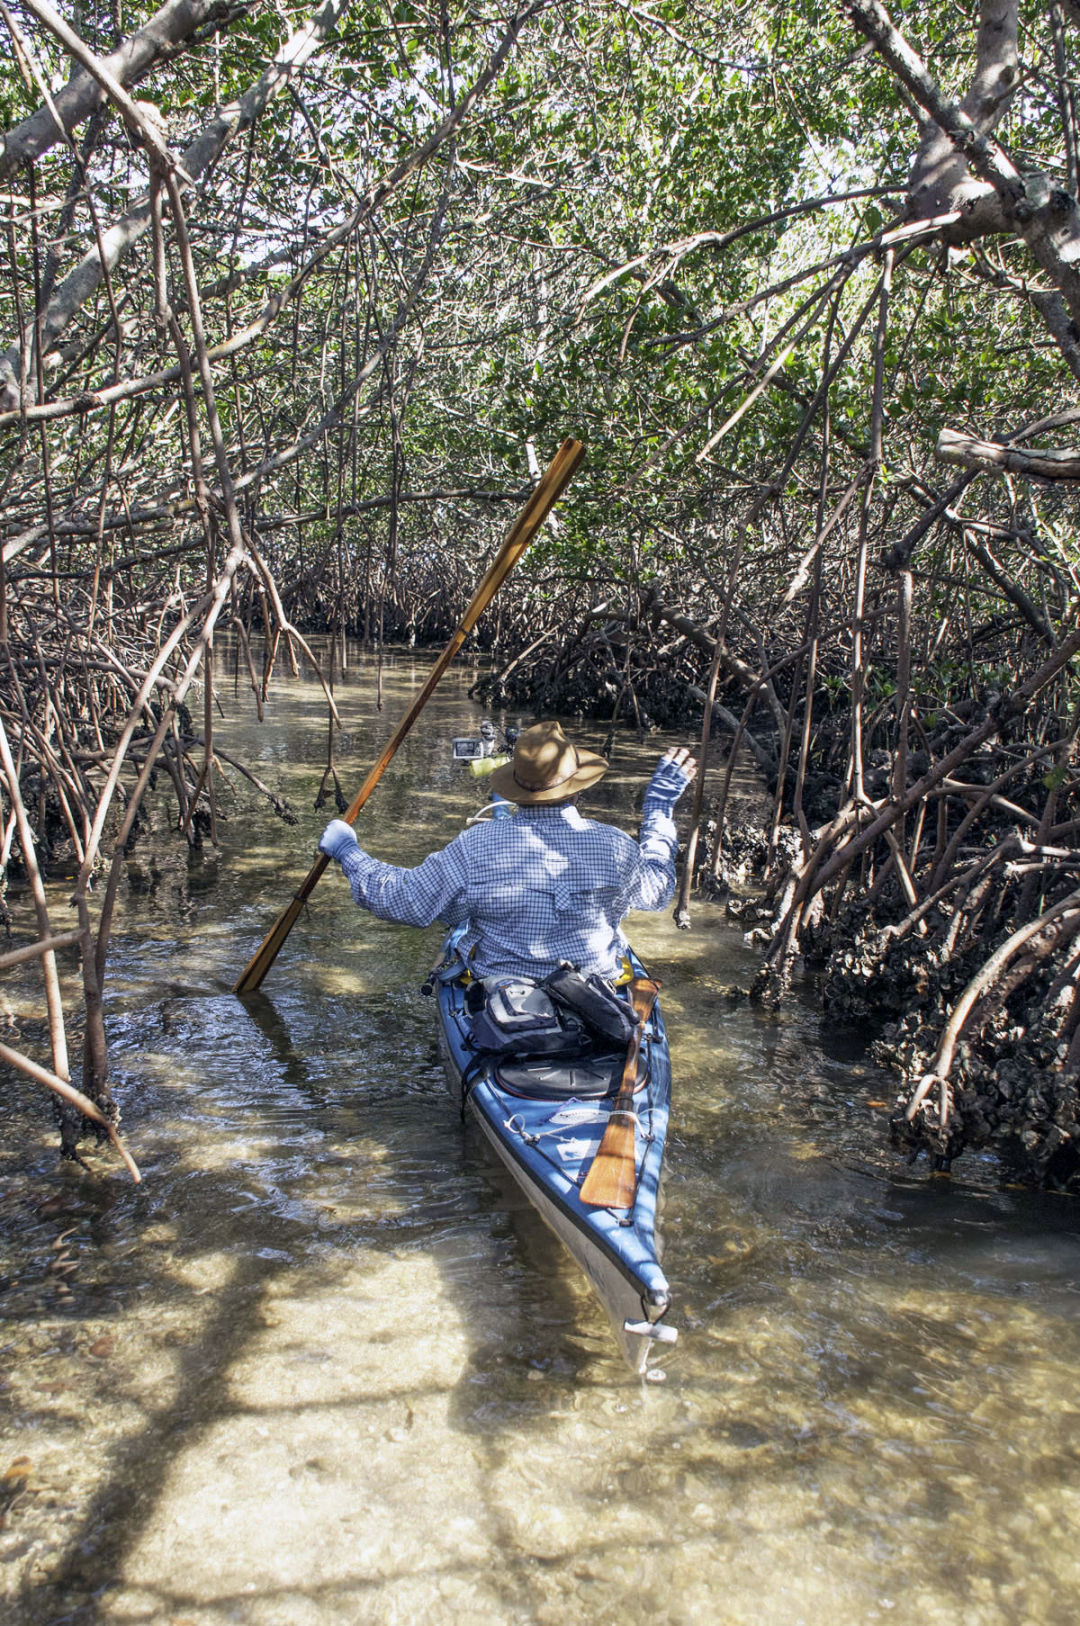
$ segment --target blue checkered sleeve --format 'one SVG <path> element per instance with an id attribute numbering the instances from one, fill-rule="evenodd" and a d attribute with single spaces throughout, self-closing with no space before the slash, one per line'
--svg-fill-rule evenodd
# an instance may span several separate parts
<path id="1" fill-rule="evenodd" d="M 647 811 L 641 822 L 639 842 L 642 864 L 636 879 L 636 892 L 644 901 L 630 901 L 626 907 L 654 911 L 664 908 L 674 895 L 676 881 L 675 862 L 678 846 L 677 828 L 674 819 L 667 811 Z"/>
<path id="2" fill-rule="evenodd" d="M 467 916 L 468 872 L 462 854 L 455 842 L 443 850 L 430 855 L 418 866 L 409 869 L 380 862 L 358 846 L 348 851 L 340 862 L 349 883 L 354 901 L 381 919 L 421 927 L 430 925 L 439 919 L 448 925 L 459 925 Z"/>

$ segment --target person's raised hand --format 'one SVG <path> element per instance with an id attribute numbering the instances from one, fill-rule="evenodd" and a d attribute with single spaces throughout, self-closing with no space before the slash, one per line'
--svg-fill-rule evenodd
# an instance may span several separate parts
<path id="1" fill-rule="evenodd" d="M 672 747 L 661 758 L 646 790 L 643 810 L 647 813 L 657 811 L 671 815 L 678 800 L 697 775 L 697 762 L 686 747 Z"/>

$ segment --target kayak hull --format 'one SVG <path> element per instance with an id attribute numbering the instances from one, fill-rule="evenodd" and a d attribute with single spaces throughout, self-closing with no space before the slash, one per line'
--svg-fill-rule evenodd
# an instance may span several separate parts
<path id="1" fill-rule="evenodd" d="M 436 983 L 439 1011 L 439 1046 L 449 1091 L 460 1107 L 473 1115 L 498 1158 L 589 1279 L 609 1317 L 622 1355 L 635 1371 L 644 1371 L 656 1344 L 673 1342 L 677 1333 L 664 1320 L 672 1295 L 661 1265 L 657 1215 L 661 1171 L 668 1120 L 671 1077 L 667 1040 L 659 1004 L 655 1006 L 642 1038 L 642 1061 L 634 1101 L 637 1186 L 633 1207 L 625 1211 L 582 1204 L 579 1191 L 603 1134 L 621 1073 L 622 1058 L 614 1053 L 593 1066 L 603 1079 L 606 1065 L 611 1081 L 606 1094 L 574 1093 L 579 1073 L 563 1078 L 561 1090 L 550 1087 L 559 1064 L 541 1062 L 503 1066 L 477 1053 L 470 1042 L 470 1023 L 460 965 L 455 962 L 450 942 L 446 964 Z"/>

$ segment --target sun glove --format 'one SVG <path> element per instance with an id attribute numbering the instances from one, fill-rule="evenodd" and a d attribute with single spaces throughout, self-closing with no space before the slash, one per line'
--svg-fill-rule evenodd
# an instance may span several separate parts
<path id="1" fill-rule="evenodd" d="M 669 758 L 663 758 L 659 763 L 647 787 L 643 803 L 643 811 L 645 815 L 658 812 L 671 816 L 678 799 L 691 781 L 691 776 L 680 766 Z"/>
<path id="2" fill-rule="evenodd" d="M 358 845 L 356 836 L 351 826 L 341 819 L 334 819 L 328 824 L 321 837 L 318 844 L 320 851 L 333 861 L 339 861 L 352 848 Z"/>

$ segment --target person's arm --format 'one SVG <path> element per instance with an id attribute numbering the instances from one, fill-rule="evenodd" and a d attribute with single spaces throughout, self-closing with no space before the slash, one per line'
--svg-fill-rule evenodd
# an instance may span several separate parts
<path id="1" fill-rule="evenodd" d="M 641 857 L 627 903 L 628 908 L 657 911 L 665 907 L 673 898 L 676 882 L 675 868 L 678 840 L 673 813 L 676 802 L 696 776 L 697 765 L 686 748 L 672 748 L 661 758 L 645 793 L 638 843 Z"/>
<path id="2" fill-rule="evenodd" d="M 406 925 L 427 926 L 439 920 L 451 925 L 460 923 L 466 915 L 467 865 L 459 841 L 455 840 L 446 848 L 430 855 L 416 868 L 397 867 L 377 860 L 360 847 L 350 826 L 341 820 L 333 820 L 318 843 L 323 853 L 340 863 L 355 902 L 379 918 Z"/>

